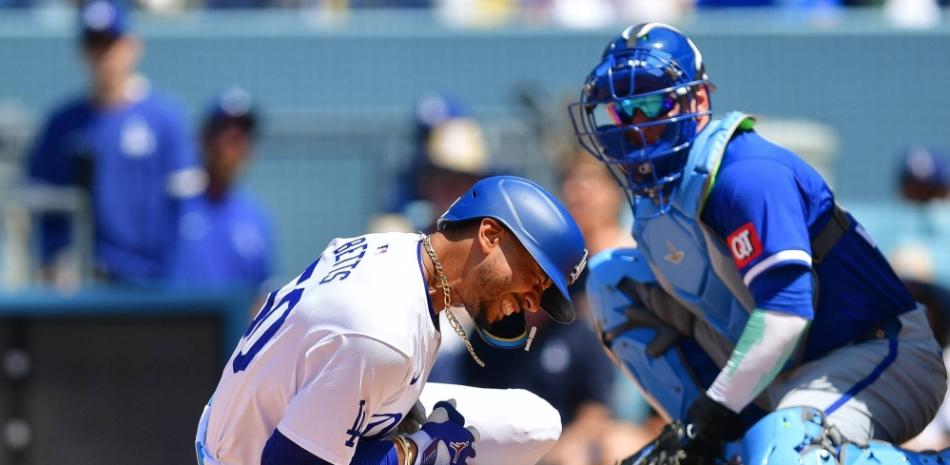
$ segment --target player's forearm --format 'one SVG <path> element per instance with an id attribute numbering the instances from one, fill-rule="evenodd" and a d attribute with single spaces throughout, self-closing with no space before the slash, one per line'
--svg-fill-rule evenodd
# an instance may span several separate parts
<path id="1" fill-rule="evenodd" d="M 809 320 L 796 315 L 756 309 L 750 317 L 737 344 L 724 368 L 707 391 L 709 397 L 738 413 L 749 404 L 773 381 L 790 357 L 808 326 Z"/>

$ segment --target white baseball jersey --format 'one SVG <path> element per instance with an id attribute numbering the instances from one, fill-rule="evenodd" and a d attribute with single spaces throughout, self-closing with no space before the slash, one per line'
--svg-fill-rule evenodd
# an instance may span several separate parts
<path id="1" fill-rule="evenodd" d="M 203 445 L 206 461 L 224 465 L 259 464 L 263 447 L 275 428 L 303 449 L 333 464 L 348 465 L 360 438 L 383 436 L 397 425 L 419 397 L 435 358 L 440 339 L 422 270 L 421 234 L 387 233 L 334 240 L 305 272 L 271 295 L 246 332 L 224 370 L 210 405 Z"/>

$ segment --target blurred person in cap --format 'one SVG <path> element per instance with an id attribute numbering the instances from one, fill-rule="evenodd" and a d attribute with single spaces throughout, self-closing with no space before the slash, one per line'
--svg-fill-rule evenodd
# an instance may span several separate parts
<path id="1" fill-rule="evenodd" d="M 391 213 L 379 216 L 371 220 L 369 229 L 373 231 L 433 231 L 437 217 L 478 180 L 489 174 L 489 158 L 481 126 L 470 115 L 467 109 L 453 95 L 433 93 L 425 96 L 416 103 L 413 118 L 415 123 L 412 159 L 408 168 L 397 180 L 397 184 L 385 201 L 391 205 L 388 209 Z"/>
<path id="2" fill-rule="evenodd" d="M 887 254 L 894 268 L 903 279 L 950 285 L 950 241 L 950 204 L 946 201 L 950 184 L 950 169 L 946 155 L 932 147 L 918 145 L 907 148 L 901 155 L 897 181 L 901 199 L 907 208 L 902 209 L 902 214 L 907 215 L 899 223 L 898 230 L 893 233 L 893 244 Z"/>
<path id="3" fill-rule="evenodd" d="M 94 259 L 97 276 L 107 281 L 119 283 L 147 283 L 165 279 L 168 275 L 170 251 L 174 251 L 181 201 L 202 192 L 205 180 L 197 163 L 183 111 L 173 98 L 154 89 L 144 77 L 135 72 L 144 50 L 143 43 L 131 33 L 131 17 L 124 4 L 110 0 L 83 2 L 79 11 L 79 45 L 89 76 L 89 90 L 55 110 L 47 120 L 35 143 L 28 161 L 28 175 L 31 183 L 59 187 L 80 187 L 89 194 L 94 228 Z M 65 215 L 43 214 L 39 228 L 44 276 L 55 280 L 55 263 L 67 255 L 72 227 Z"/>
<path id="4" fill-rule="evenodd" d="M 950 259 L 950 206 L 946 201 L 950 184 L 950 172 L 946 155 L 932 147 L 917 145 L 905 149 L 901 156 L 897 182 L 901 200 L 912 208 L 901 210 L 907 215 L 900 221 L 894 245 L 888 253 L 890 261 L 907 286 L 915 300 L 926 308 L 929 323 L 939 343 L 944 349 L 944 363 L 950 368 L 950 352 L 947 348 L 950 328 L 950 267 L 947 263 Z M 917 450 L 940 449 L 950 446 L 950 399 L 946 398 L 935 417 L 920 434 L 904 446 Z"/>
<path id="5" fill-rule="evenodd" d="M 416 102 L 412 110 L 413 132 L 411 160 L 398 177 L 385 202 L 389 203 L 389 212 L 372 218 L 368 230 L 372 232 L 432 232 L 436 230 L 436 219 L 480 179 L 489 174 L 489 158 L 482 127 L 473 119 L 469 110 L 456 96 L 443 92 L 432 92 L 424 95 Z M 430 376 L 433 381 L 458 384 L 462 376 L 465 347 L 459 340 L 450 338 L 441 345 L 439 357 Z M 463 315 L 459 323 L 469 331 L 474 323 Z M 440 318 L 443 324 L 448 324 L 443 314 Z"/>
<path id="6" fill-rule="evenodd" d="M 945 154 L 931 147 L 921 146 L 915 146 L 907 149 L 903 154 L 899 171 L 899 181 L 901 193 L 904 199 L 914 203 L 925 203 L 933 201 L 947 199 L 950 186 L 950 169 L 948 169 L 948 160 Z"/>
<path id="7" fill-rule="evenodd" d="M 205 194 L 186 202 L 179 230 L 179 247 L 176 255 L 173 277 L 177 284 L 188 286 L 236 288 L 254 292 L 260 291 L 272 275 L 274 245 L 272 224 L 268 213 L 251 194 L 236 184 L 252 154 L 254 142 L 259 131 L 259 113 L 250 93 L 239 87 L 232 87 L 216 95 L 209 107 L 202 123 L 200 143 L 208 185 Z"/>

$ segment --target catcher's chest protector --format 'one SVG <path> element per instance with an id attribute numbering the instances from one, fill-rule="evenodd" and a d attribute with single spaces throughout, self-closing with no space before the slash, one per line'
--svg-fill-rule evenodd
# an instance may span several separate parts
<path id="1" fill-rule="evenodd" d="M 659 214 L 659 208 L 651 199 L 640 198 L 635 207 L 635 221 L 633 233 L 659 284 L 671 295 L 675 297 L 698 317 L 703 318 L 734 344 L 738 339 L 754 306 L 751 295 L 741 279 L 723 239 L 699 221 L 706 197 L 711 189 L 726 146 L 734 133 L 743 123 L 752 121 L 748 115 L 733 111 L 720 120 L 711 121 L 694 141 L 679 185 L 674 188 L 668 213 Z"/>

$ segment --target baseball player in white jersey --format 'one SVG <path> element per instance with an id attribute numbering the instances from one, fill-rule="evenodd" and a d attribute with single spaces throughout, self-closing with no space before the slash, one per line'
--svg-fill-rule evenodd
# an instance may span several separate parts
<path id="1" fill-rule="evenodd" d="M 479 181 L 439 219 L 439 230 L 430 236 L 398 233 L 374 234 L 332 241 L 313 264 L 282 288 L 270 294 L 225 367 L 220 382 L 201 419 L 196 440 L 198 460 L 205 465 L 270 464 L 479 464 L 476 447 L 502 447 L 506 441 L 534 444 L 534 450 L 520 450 L 522 460 L 536 461 L 557 439 L 559 418 L 543 400 L 523 391 L 494 391 L 441 385 L 436 394 L 458 393 L 461 400 L 432 403 L 430 417 L 412 434 L 399 434 L 423 391 L 441 339 L 437 313 L 448 310 L 453 329 L 465 338 L 464 332 L 451 315 L 451 307 L 463 307 L 476 323 L 476 330 L 491 344 L 507 348 L 520 347 L 530 341 L 522 312 L 542 309 L 554 320 L 568 324 L 575 315 L 566 289 L 583 268 L 587 255 L 579 228 L 560 203 L 540 186 L 518 177 L 500 176 Z M 535 411 L 538 416 L 523 418 L 502 415 L 506 398 Z M 515 425 L 504 433 L 488 432 L 489 442 L 480 443 L 478 428 L 493 428 L 503 423 Z M 487 412 L 499 412 L 495 426 Z M 487 453 L 496 460 L 504 453 Z M 536 425 L 539 436 L 530 435 Z"/>

